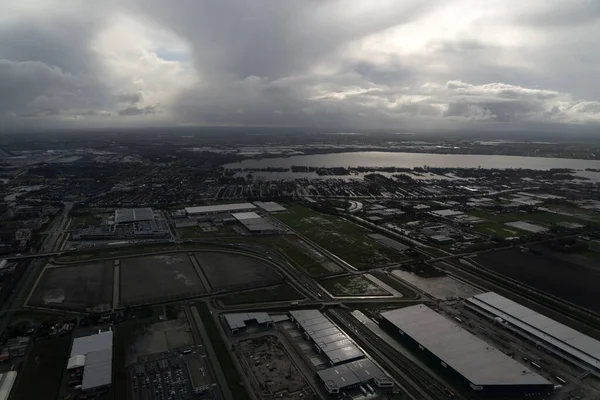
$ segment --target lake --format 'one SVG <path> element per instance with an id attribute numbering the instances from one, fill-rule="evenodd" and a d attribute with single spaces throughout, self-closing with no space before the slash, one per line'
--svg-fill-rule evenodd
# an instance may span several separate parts
<path id="1" fill-rule="evenodd" d="M 427 166 L 431 167 L 452 168 L 497 168 L 501 169 L 516 168 L 543 170 L 554 168 L 564 168 L 578 170 L 589 168 L 600 169 L 600 160 L 591 160 L 533 157 L 493 155 L 470 155 L 414 153 L 386 152 L 350 152 L 346 153 L 320 154 L 258 159 L 250 159 L 235 163 L 227 164 L 223 167 L 232 169 L 247 168 L 290 167 L 294 165 L 299 166 L 324 167 L 384 167 L 393 166 L 401 168 L 410 168 Z"/>
<path id="2" fill-rule="evenodd" d="M 600 169 L 600 160 L 590 160 L 493 155 L 469 155 L 414 153 L 384 152 L 347 152 L 341 153 L 305 155 L 286 157 L 250 159 L 235 163 L 225 164 L 224 168 L 235 169 L 262 168 L 274 167 L 287 168 L 294 166 L 323 167 L 385 167 L 412 168 L 425 166 L 447 168 L 495 168 L 499 169 L 518 168 L 540 170 L 547 170 L 553 168 L 562 168 L 578 170 L 575 175 L 595 181 L 600 183 L 600 173 L 591 171 L 583 171 L 587 168 Z M 255 179 L 272 180 L 308 178 L 309 179 L 360 179 L 367 173 L 362 173 L 357 175 L 335 176 L 328 175 L 320 176 L 314 172 L 304 172 L 300 173 L 259 171 L 251 173 Z M 446 176 L 421 174 L 414 179 L 450 179 Z M 245 177 L 245 172 L 238 172 L 236 176 Z M 385 175 L 394 175 L 383 173 Z"/>

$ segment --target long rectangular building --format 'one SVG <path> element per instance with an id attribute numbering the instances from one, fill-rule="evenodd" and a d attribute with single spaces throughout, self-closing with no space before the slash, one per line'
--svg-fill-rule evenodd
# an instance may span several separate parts
<path id="1" fill-rule="evenodd" d="M 549 350 L 566 359 L 596 371 L 600 370 L 600 342 L 580 332 L 532 310 L 494 292 L 488 292 L 467 299 L 466 305 L 471 309 L 490 318 L 500 318 L 505 322 L 504 326 L 521 335 L 534 340 Z"/>
<path id="2" fill-rule="evenodd" d="M 380 388 L 393 388 L 393 383 L 385 374 L 382 370 L 369 359 L 363 359 L 322 370 L 317 373 L 324 385 L 328 393 L 335 394 L 365 384 L 373 384 Z"/>
<path id="3" fill-rule="evenodd" d="M 289 312 L 290 317 L 304 333 L 305 337 L 313 342 L 315 349 L 319 352 L 324 354 L 330 364 L 333 366 L 364 358 L 364 354 L 357 346 L 352 343 L 344 333 L 318 310 L 297 310 Z"/>
<path id="4" fill-rule="evenodd" d="M 417 305 L 382 313 L 382 325 L 395 333 L 396 337 L 412 346 L 415 350 L 423 354 L 423 357 L 445 371 L 449 378 L 453 379 L 463 386 L 482 393 L 510 395 L 544 395 L 553 392 L 553 384 L 541 376 L 535 373 L 453 322 L 424 305 Z"/>
<path id="5" fill-rule="evenodd" d="M 184 209 L 188 215 L 199 215 L 216 213 L 229 212 L 238 212 L 254 210 L 258 207 L 250 203 L 235 203 L 233 204 L 224 204 L 205 206 L 188 207 Z"/>

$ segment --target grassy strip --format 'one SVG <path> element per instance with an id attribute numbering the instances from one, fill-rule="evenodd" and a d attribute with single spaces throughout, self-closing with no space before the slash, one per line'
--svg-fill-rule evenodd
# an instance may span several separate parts
<path id="1" fill-rule="evenodd" d="M 207 305 L 203 301 L 197 304 L 198 311 L 215 352 L 219 357 L 219 363 L 227 380 L 230 389 L 233 395 L 236 400 L 251 400 L 242 382 L 241 378 L 233 361 L 231 353 L 227 346 L 224 342 L 220 334 L 219 329 L 214 320 Z"/>
<path id="2" fill-rule="evenodd" d="M 63 374 L 66 372 L 66 366 L 71 335 L 65 335 L 41 340 L 34 342 L 25 362 L 24 368 L 18 373 L 12 398 L 17 399 L 52 399 L 57 398 L 61 387 Z"/>
<path id="3" fill-rule="evenodd" d="M 295 300 L 300 300 L 304 298 L 299 292 L 288 284 L 284 284 L 273 288 L 264 288 L 237 294 L 230 294 L 216 297 L 216 300 L 221 302 L 223 305 L 228 306 L 242 304 L 246 304 L 270 302 L 290 301 Z"/>
<path id="4" fill-rule="evenodd" d="M 385 264 L 389 264 L 390 260 L 398 261 L 402 257 L 398 252 L 379 243 L 368 236 L 371 232 L 360 226 L 339 217 L 316 212 L 308 208 L 300 206 L 291 206 L 288 213 L 275 215 L 277 218 L 311 240 L 317 243 L 359 269 L 370 269 Z"/>
<path id="5" fill-rule="evenodd" d="M 114 371 L 114 379 L 112 387 L 112 393 L 113 399 L 123 399 L 128 398 L 128 378 L 126 362 L 126 350 L 135 343 L 138 332 L 143 331 L 148 324 L 152 323 L 151 317 L 137 320 L 131 320 L 120 323 L 116 326 L 114 340 L 114 354 L 115 358 L 113 363 Z"/>
<path id="6" fill-rule="evenodd" d="M 408 286 L 403 284 L 396 279 L 389 275 L 378 271 L 374 271 L 372 275 L 383 282 L 403 295 L 405 299 L 417 298 L 417 294 Z"/>
<path id="7" fill-rule="evenodd" d="M 279 240 L 274 240 L 272 244 L 292 260 L 301 268 L 308 272 L 308 274 L 314 277 L 326 276 L 332 274 L 332 273 L 324 267 L 317 261 L 303 251 L 296 242 L 300 240 L 295 236 L 291 237 L 281 237 L 273 238 Z M 307 243 L 305 246 L 309 246 Z"/>

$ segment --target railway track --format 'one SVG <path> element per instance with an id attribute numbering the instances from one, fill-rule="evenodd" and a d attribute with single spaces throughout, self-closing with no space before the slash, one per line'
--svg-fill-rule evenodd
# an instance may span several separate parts
<path id="1" fill-rule="evenodd" d="M 449 398 L 446 386 L 434 376 L 421 368 L 409 359 L 397 351 L 376 334 L 353 317 L 349 312 L 341 310 L 330 311 L 329 316 L 341 327 L 347 327 L 346 333 L 364 349 L 395 379 L 410 398 L 420 400 L 425 399 L 436 400 Z M 470 399 L 467 397 L 454 397 L 464 399 Z"/>
<path id="2" fill-rule="evenodd" d="M 478 279 L 492 284 L 508 292 L 513 293 L 532 302 L 540 305 L 552 311 L 568 318 L 578 323 L 584 324 L 596 331 L 600 333 L 600 318 L 595 314 L 589 311 L 573 305 L 565 305 L 565 302 L 526 286 L 509 278 L 497 274 L 482 267 L 469 266 L 464 264 L 456 265 L 458 264 L 445 262 L 442 269 L 446 269 L 460 276 L 462 274 L 470 275 Z"/>

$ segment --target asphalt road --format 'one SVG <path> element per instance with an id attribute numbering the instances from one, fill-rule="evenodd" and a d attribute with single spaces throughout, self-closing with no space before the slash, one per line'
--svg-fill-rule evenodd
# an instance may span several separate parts
<path id="1" fill-rule="evenodd" d="M 4 332 L 8 326 L 14 314 L 23 304 L 26 299 L 33 284 L 46 263 L 46 258 L 36 258 L 20 268 L 26 268 L 24 274 L 17 284 L 12 294 L 0 308 L 0 332 Z M 47 253 L 55 250 L 55 247 L 60 245 L 59 237 L 64 230 L 68 221 L 68 215 L 72 207 L 72 203 L 66 203 L 62 213 L 54 218 L 48 230 L 48 235 L 42 244 L 38 253 Z"/>

